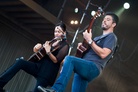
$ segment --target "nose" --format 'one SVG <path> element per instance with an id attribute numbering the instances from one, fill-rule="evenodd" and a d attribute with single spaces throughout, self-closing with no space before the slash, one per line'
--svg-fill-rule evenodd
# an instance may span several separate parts
<path id="1" fill-rule="evenodd" d="M 59 33 L 57 32 L 56 31 L 55 36 L 59 36 Z"/>
<path id="2" fill-rule="evenodd" d="M 105 21 L 107 20 L 103 20 L 103 23 L 107 22 Z"/>

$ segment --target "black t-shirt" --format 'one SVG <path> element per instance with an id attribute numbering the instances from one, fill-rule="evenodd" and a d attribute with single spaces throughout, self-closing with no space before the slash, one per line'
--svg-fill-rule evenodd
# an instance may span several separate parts
<path id="1" fill-rule="evenodd" d="M 93 49 L 90 49 L 83 57 L 83 59 L 89 60 L 90 61 L 95 62 L 99 69 L 103 69 L 105 66 L 107 62 L 111 57 L 113 53 L 117 43 L 117 38 L 115 34 L 114 33 L 110 33 L 108 34 L 99 36 L 94 38 L 95 43 L 102 48 L 108 48 L 112 51 L 107 57 L 103 59 L 94 52 Z"/>

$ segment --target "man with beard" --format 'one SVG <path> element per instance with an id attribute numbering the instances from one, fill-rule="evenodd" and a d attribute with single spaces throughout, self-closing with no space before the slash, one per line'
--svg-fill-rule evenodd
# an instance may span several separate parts
<path id="1" fill-rule="evenodd" d="M 42 89 L 40 90 L 43 90 L 43 92 L 62 92 L 64 91 L 72 73 L 74 70 L 74 78 L 72 86 L 72 91 L 70 92 L 85 92 L 88 84 L 90 82 L 99 76 L 102 71 L 106 65 L 108 61 L 112 56 L 115 50 L 117 43 L 117 38 L 115 34 L 114 33 L 114 29 L 118 23 L 119 19 L 117 15 L 111 12 L 107 12 L 104 17 L 102 23 L 101 27 L 103 31 L 103 33 L 101 36 L 95 37 L 92 41 L 92 36 L 91 30 L 88 34 L 87 29 L 84 33 L 83 31 L 83 37 L 88 43 L 90 47 L 90 49 L 84 54 L 82 58 L 80 58 L 72 56 L 66 56 L 65 60 L 64 61 L 63 69 L 60 75 L 54 84 L 51 88 L 44 88 L 40 86 L 37 87 Z M 78 47 L 82 45 L 82 43 L 78 43 L 78 45 L 77 49 L 81 49 Z"/>

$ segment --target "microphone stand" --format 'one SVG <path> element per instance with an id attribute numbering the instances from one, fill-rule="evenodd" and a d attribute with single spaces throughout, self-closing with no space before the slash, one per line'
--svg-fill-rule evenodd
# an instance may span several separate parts
<path id="1" fill-rule="evenodd" d="M 75 33 L 74 37 L 72 41 L 71 46 L 70 46 L 68 55 L 70 55 L 71 51 L 73 47 L 73 45 L 74 43 L 78 33 L 80 29 L 80 27 L 78 27 L 76 32 Z M 82 22 L 86 14 L 85 13 L 87 10 L 91 1 L 92 0 L 89 0 L 86 6 L 85 11 L 82 16 L 81 21 L 80 19 L 80 24 L 82 24 Z"/>

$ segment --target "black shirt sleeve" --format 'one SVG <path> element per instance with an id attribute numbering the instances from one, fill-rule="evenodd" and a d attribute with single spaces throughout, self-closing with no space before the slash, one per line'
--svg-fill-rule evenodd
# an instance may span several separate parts
<path id="1" fill-rule="evenodd" d="M 65 42 L 64 41 L 61 45 L 61 46 L 56 55 L 56 60 L 57 58 L 58 63 L 61 63 L 65 57 L 68 53 L 69 49 L 69 45 Z"/>

